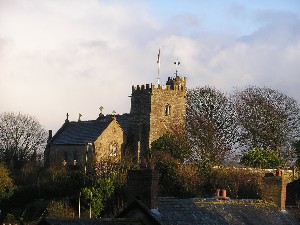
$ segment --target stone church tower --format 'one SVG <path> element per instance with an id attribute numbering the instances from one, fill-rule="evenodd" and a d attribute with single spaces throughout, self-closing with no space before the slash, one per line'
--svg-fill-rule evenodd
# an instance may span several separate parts
<path id="1" fill-rule="evenodd" d="M 134 150 L 138 152 L 137 157 L 146 156 L 147 150 L 149 149 L 152 142 L 173 128 L 180 129 L 184 129 L 186 121 L 186 77 L 175 76 L 177 77 L 169 77 L 166 83 L 166 87 L 162 87 L 161 85 L 156 86 L 151 84 L 132 86 L 131 105 L 131 120 L 132 142 Z"/>

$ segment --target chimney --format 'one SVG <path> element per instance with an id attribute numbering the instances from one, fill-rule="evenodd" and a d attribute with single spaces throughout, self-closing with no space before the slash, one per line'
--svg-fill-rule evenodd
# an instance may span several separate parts
<path id="1" fill-rule="evenodd" d="M 216 194 L 215 198 L 218 199 L 220 198 L 220 189 L 218 189 L 216 190 Z"/>
<path id="2" fill-rule="evenodd" d="M 128 189 L 128 204 L 136 199 L 142 201 L 150 210 L 153 209 L 157 209 L 158 185 L 159 177 L 159 173 L 153 169 L 143 168 L 139 169 L 132 169 L 128 171 L 127 183 Z"/>
<path id="3" fill-rule="evenodd" d="M 226 189 L 222 189 L 222 199 L 226 200 L 224 199 L 228 198 L 226 196 Z"/>
<path id="4" fill-rule="evenodd" d="M 269 201 L 273 201 L 277 207 L 281 210 L 285 210 L 286 198 L 286 186 L 287 184 L 284 178 L 282 170 L 281 169 L 279 173 L 278 170 L 275 177 L 273 174 L 267 173 L 263 179 L 262 199 L 265 200 Z"/>
<path id="5" fill-rule="evenodd" d="M 52 130 L 49 130 L 49 133 L 47 143 L 51 140 L 52 136 Z"/>

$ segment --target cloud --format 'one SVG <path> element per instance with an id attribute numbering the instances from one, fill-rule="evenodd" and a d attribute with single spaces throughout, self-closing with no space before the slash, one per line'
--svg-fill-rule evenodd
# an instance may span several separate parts
<path id="1" fill-rule="evenodd" d="M 76 120 L 79 112 L 83 115 L 83 120 L 97 118 L 100 106 L 104 106 L 104 113 L 110 113 L 115 109 L 117 113 L 130 112 L 130 103 L 131 85 L 150 83 L 156 83 L 157 69 L 156 59 L 159 47 L 161 47 L 161 80 L 165 81 L 168 76 L 173 76 L 175 71 L 173 62 L 178 58 L 181 62 L 179 73 L 188 77 L 188 84 L 190 88 L 197 86 L 211 85 L 223 90 L 229 91 L 236 86 L 256 85 L 272 87 L 300 100 L 298 96 L 300 47 L 299 20 L 294 14 L 283 12 L 260 11 L 254 18 L 254 23 L 258 24 L 256 30 L 246 36 L 239 36 L 230 30 L 218 32 L 205 28 L 203 19 L 187 12 L 181 12 L 163 20 L 148 9 L 145 2 L 98 1 L 94 0 L 32 1 L 24 0 L 0 1 L 0 111 L 23 111 L 38 117 L 47 129 L 57 130 L 64 120 L 67 112 L 71 115 L 71 120 Z M 231 9 L 239 16 L 249 15 L 249 10 L 235 4 Z"/>

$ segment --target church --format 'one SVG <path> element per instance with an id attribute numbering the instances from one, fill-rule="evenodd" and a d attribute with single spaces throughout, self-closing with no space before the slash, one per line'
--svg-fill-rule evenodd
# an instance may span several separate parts
<path id="1" fill-rule="evenodd" d="M 81 121 L 79 116 L 78 121 L 69 121 L 67 113 L 67 118 L 62 126 L 52 138 L 52 131 L 49 131 L 49 136 L 46 148 L 44 154 L 45 162 L 45 166 L 60 165 L 83 165 L 92 161 L 99 161 L 104 160 L 119 161 L 123 157 L 127 150 L 132 152 L 138 161 L 141 157 L 146 156 L 152 142 L 156 140 L 164 134 L 173 129 L 184 129 L 186 122 L 186 77 L 177 76 L 177 72 L 175 77 L 169 77 L 165 86 L 159 84 L 155 85 L 151 84 L 132 86 L 131 101 L 131 109 L 129 114 L 115 115 L 104 115 L 100 113 L 96 120 Z"/>

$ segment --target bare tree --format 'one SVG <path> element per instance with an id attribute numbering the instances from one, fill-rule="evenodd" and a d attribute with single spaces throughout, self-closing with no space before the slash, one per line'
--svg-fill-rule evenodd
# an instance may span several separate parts
<path id="1" fill-rule="evenodd" d="M 299 138 L 300 132 L 300 111 L 297 102 L 293 99 L 275 90 L 264 87 L 263 88 L 257 87 L 250 87 L 243 90 L 237 90 L 233 97 L 234 106 L 238 116 L 238 119 L 241 131 L 241 135 L 239 141 L 244 150 L 251 150 L 256 147 L 257 148 L 271 149 L 281 151 L 283 154 L 283 149 L 291 146 L 293 142 Z"/>
<path id="2" fill-rule="evenodd" d="M 25 163 L 41 154 L 43 152 L 46 142 L 47 135 L 45 130 L 40 124 L 37 119 L 29 115 L 18 113 L 9 112 L 0 114 L 0 160 L 8 165 L 17 169 L 21 168 Z"/>
<path id="3" fill-rule="evenodd" d="M 237 131 L 235 113 L 232 109 L 231 103 L 227 98 L 225 94 L 215 88 L 206 86 L 207 87 L 200 87 L 188 91 L 187 96 L 187 130 L 189 138 L 191 141 L 195 155 L 194 156 L 202 161 L 207 160 L 214 164 L 214 163 L 218 163 L 225 159 L 230 153 L 236 143 L 237 139 L 236 135 Z"/>

